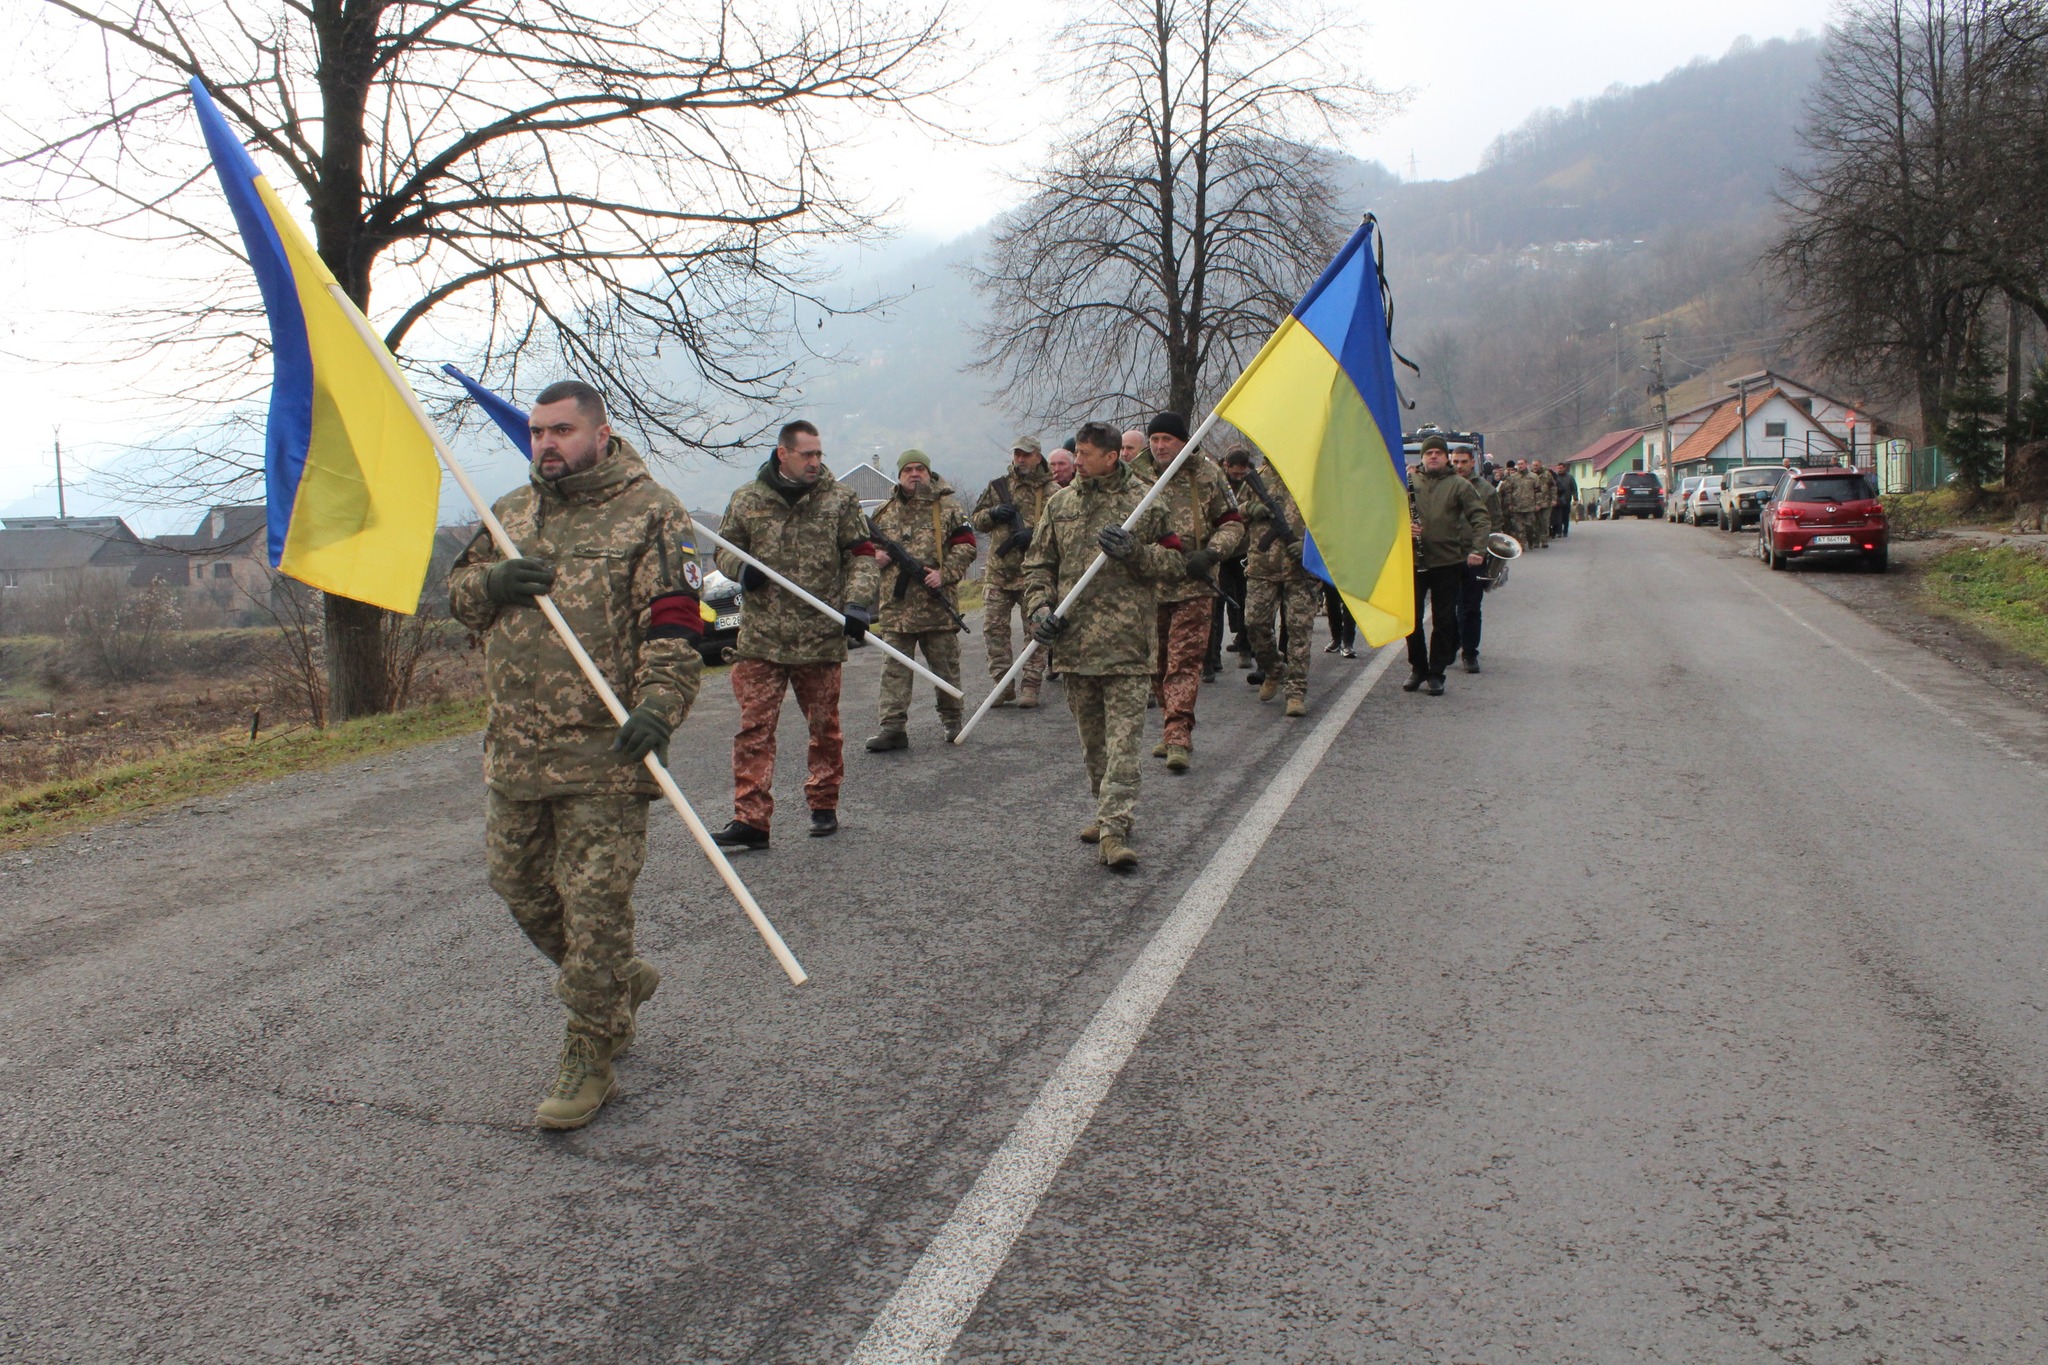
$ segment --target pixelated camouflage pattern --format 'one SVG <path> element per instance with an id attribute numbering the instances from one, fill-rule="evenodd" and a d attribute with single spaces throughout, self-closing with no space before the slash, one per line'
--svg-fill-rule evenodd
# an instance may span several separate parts
<path id="1" fill-rule="evenodd" d="M 594 794 L 520 800 L 493 787 L 487 795 L 486 829 L 489 881 L 534 945 L 559 968 L 554 991 L 569 1012 L 569 1032 L 595 1038 L 606 1049 L 626 1036 L 632 1023 L 629 983 L 635 958 L 635 912 L 631 896 L 646 855 L 647 801 L 636 795 Z"/>
<path id="2" fill-rule="evenodd" d="M 957 585 L 972 566 L 977 554 L 968 520 L 950 486 L 934 474 L 930 486 L 913 495 L 899 485 L 873 518 L 876 527 L 921 563 L 940 570 L 946 601 L 957 609 Z M 939 603 L 920 582 L 910 582 L 898 596 L 898 584 L 905 576 L 895 563 L 885 558 L 881 563 L 877 626 L 888 631 L 913 634 L 957 630 Z M 964 531 L 970 537 L 954 543 L 956 535 Z"/>
<path id="3" fill-rule="evenodd" d="M 718 534 L 825 602 L 842 610 L 849 603 L 875 609 L 880 570 L 868 547 L 869 535 L 858 496 L 825 469 L 818 482 L 791 502 L 777 489 L 772 454 L 753 480 L 732 494 Z M 844 662 L 848 652 L 843 625 L 772 582 L 744 593 L 742 621 L 734 655 L 789 665 Z M 721 548 L 715 557 L 726 577 L 739 581 L 745 565 L 738 557 Z"/>
<path id="4" fill-rule="evenodd" d="M 1026 597 L 1021 580 L 1015 588 L 984 587 L 983 635 L 989 673 L 992 680 L 1001 681 L 1014 661 L 1013 619 L 1023 615 Z M 1032 652 L 1020 675 L 1020 685 L 1028 689 L 1040 688 L 1046 667 L 1046 652 L 1040 649 Z"/>
<path id="5" fill-rule="evenodd" d="M 631 444 L 614 436 L 608 455 L 592 468 L 552 482 L 533 474 L 527 484 L 499 499 L 493 509 L 522 554 L 548 562 L 557 572 L 551 598 L 628 710 L 651 702 L 672 725 L 680 725 L 698 695 L 703 663 L 688 637 L 648 638 L 652 600 L 675 591 L 697 598 L 697 561 L 692 523 L 676 496 L 656 484 Z M 601 793 L 655 795 L 658 789 L 643 764 L 623 760 L 611 747 L 619 727 L 538 608 L 500 606 L 489 599 L 484 582 L 488 568 L 502 559 L 487 531 L 480 530 L 449 573 L 449 596 L 453 616 L 484 637 L 488 716 L 483 762 L 491 789 L 519 799 Z"/>
<path id="6" fill-rule="evenodd" d="M 1103 834 L 1129 840 L 1141 781 L 1139 749 L 1145 723 L 1149 680 L 1133 674 L 1063 674 L 1063 687 L 1081 739 L 1092 793 L 1098 800 L 1097 821 Z"/>
<path id="7" fill-rule="evenodd" d="M 1043 458 L 1032 471 L 1020 474 L 1013 469 L 987 486 L 971 511 L 972 528 L 987 538 L 987 553 L 982 576 L 983 586 L 1017 591 L 1023 587 L 1028 550 L 1003 552 L 1002 545 L 1020 527 L 1038 528 L 1049 498 L 1059 488 Z M 1006 502 L 1018 508 L 1020 521 L 1001 524 L 992 518 L 993 509 Z"/>
<path id="8" fill-rule="evenodd" d="M 1475 470 L 1474 476 L 1468 480 L 1479 495 L 1488 517 L 1487 533 L 1506 530 L 1503 518 L 1501 491 Z"/>
<path id="9" fill-rule="evenodd" d="M 1446 467 L 1433 473 L 1418 465 L 1412 474 L 1411 489 L 1414 516 L 1422 525 L 1421 543 L 1416 562 L 1418 569 L 1436 568 L 1463 562 L 1468 554 L 1482 552 L 1487 523 L 1484 504 L 1469 482 Z"/>
<path id="10" fill-rule="evenodd" d="M 1179 535 L 1184 551 L 1207 548 L 1226 559 L 1245 543 L 1244 521 L 1220 466 L 1199 451 L 1188 458 L 1156 499 L 1154 507 L 1163 511 L 1168 533 Z M 1156 592 L 1161 604 L 1215 596 L 1208 585 L 1183 573 L 1175 580 L 1160 583 Z"/>
<path id="11" fill-rule="evenodd" d="M 1269 467 L 1260 473 L 1262 486 L 1278 510 L 1289 535 L 1268 535 L 1276 530 L 1276 521 L 1267 503 L 1248 487 L 1244 489 L 1243 509 L 1247 546 L 1246 574 L 1248 579 L 1299 580 L 1316 585 L 1321 583 L 1301 567 L 1301 556 L 1306 527 L 1297 504 L 1277 471 Z"/>
<path id="12" fill-rule="evenodd" d="M 941 629 L 915 633 L 892 630 L 879 630 L 879 637 L 911 658 L 921 653 L 929 669 L 957 687 L 960 680 L 961 661 L 958 632 L 948 623 Z M 908 667 L 893 659 L 885 659 L 879 693 L 879 719 L 882 730 L 905 728 L 917 676 Z M 950 727 L 963 719 L 963 701 L 934 688 L 937 714 Z"/>
<path id="13" fill-rule="evenodd" d="M 1150 676 L 1154 667 L 1156 583 L 1186 580 L 1182 553 L 1157 543 L 1170 533 L 1155 502 L 1131 530 L 1138 549 L 1127 561 L 1108 560 L 1067 615 L 1067 628 L 1051 649 L 1050 667 L 1064 674 Z M 1129 518 L 1144 496 L 1145 485 L 1122 466 L 1094 479 L 1077 476 L 1071 485 L 1054 493 L 1026 559 L 1026 616 L 1057 607 L 1099 553 L 1098 533 Z"/>
<path id="14" fill-rule="evenodd" d="M 1312 651 L 1313 626 L 1322 597 L 1320 581 L 1304 573 L 1300 576 L 1248 578 L 1246 606 L 1246 631 L 1259 669 L 1269 678 L 1278 679 L 1286 696 L 1305 696 Z M 1284 611 L 1285 659 L 1279 655 L 1277 614 Z"/>

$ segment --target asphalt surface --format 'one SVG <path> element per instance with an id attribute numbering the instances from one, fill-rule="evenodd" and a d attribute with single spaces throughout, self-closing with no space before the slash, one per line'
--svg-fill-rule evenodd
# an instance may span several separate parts
<path id="1" fill-rule="evenodd" d="M 959 1334 L 952 1356 L 967 1361 L 2020 1361 L 2048 1359 L 2048 721 L 1813 590 L 1817 573 L 1770 574 L 1709 530 L 1598 524 L 1524 560 L 1488 610 L 1486 671 L 1437 700 L 1401 693 L 1399 664 L 1366 697 L 1241 877 Z M 1107 875 L 1071 834 L 1090 813 L 1066 708 L 995 712 L 964 750 L 945 748 L 923 691 L 908 753 L 869 756 L 877 660 L 848 669 L 849 782 L 837 839 L 804 839 L 795 710 L 785 728 L 776 847 L 738 866 L 815 979 L 790 988 L 672 817 L 660 813 L 639 898 L 642 951 L 666 971 L 614 1102 L 589 1130 L 550 1136 L 528 1126 L 560 1036 L 547 972 L 484 885 L 477 744 L 469 740 L 273 784 L 0 861 L 0 1360 L 828 1361 L 845 1359 L 1159 926 L 1365 660 L 1324 655 L 1318 635 L 1308 721 L 1287 722 L 1230 671 L 1201 704 L 1195 771 L 1178 779 L 1147 758 L 1133 878 Z M 714 826 L 726 817 L 732 696 L 719 676 L 673 749 L 678 778 Z"/>

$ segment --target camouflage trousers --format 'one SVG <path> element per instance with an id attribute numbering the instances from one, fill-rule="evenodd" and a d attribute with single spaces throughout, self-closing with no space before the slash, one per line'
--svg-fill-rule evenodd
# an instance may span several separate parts
<path id="1" fill-rule="evenodd" d="M 1320 600 L 1319 584 L 1290 579 L 1250 579 L 1247 586 L 1246 605 L 1247 634 L 1260 670 L 1267 678 L 1279 680 L 1287 697 L 1305 697 L 1314 621 Z M 1275 643 L 1275 616 L 1283 611 L 1286 643 L 1284 666 Z"/>
<path id="2" fill-rule="evenodd" d="M 921 650 L 928 668 L 957 687 L 960 680 L 960 651 L 957 631 L 950 628 L 925 632 L 877 631 L 878 638 L 912 658 Z M 883 730 L 903 729 L 907 722 L 915 676 L 904 664 L 891 659 L 885 661 L 880 688 L 880 725 Z M 937 712 L 949 729 L 958 725 L 963 715 L 963 704 L 960 700 L 934 688 Z"/>
<path id="3" fill-rule="evenodd" d="M 1160 603 L 1157 608 L 1157 648 L 1153 689 L 1163 712 L 1164 743 L 1190 748 L 1202 665 L 1206 654 L 1211 612 L 1210 598 L 1204 595 L 1173 603 Z"/>
<path id="4" fill-rule="evenodd" d="M 1084 675 L 1065 672 L 1061 677 L 1081 738 L 1091 791 L 1098 801 L 1097 820 L 1103 833 L 1129 839 L 1140 782 L 1139 748 L 1144 728 L 1150 680 L 1143 675 Z M 1206 630 L 1207 602 L 1202 603 Z"/>
<path id="5" fill-rule="evenodd" d="M 633 889 L 645 859 L 648 801 L 635 795 L 590 794 L 520 801 L 493 790 L 488 795 L 486 830 L 489 882 L 533 944 L 560 968 L 554 990 L 569 1012 L 569 1031 L 607 1043 L 624 1036 L 632 1023 L 628 983 L 635 962 Z"/>
<path id="6" fill-rule="evenodd" d="M 992 680 L 1000 681 L 1014 661 L 1012 638 L 1012 614 L 1024 610 L 1025 598 L 1024 590 L 985 587 L 984 632 L 989 673 Z M 1041 685 L 1046 666 L 1046 650 L 1034 650 L 1018 681 L 1026 688 L 1036 689 Z"/>
<path id="7" fill-rule="evenodd" d="M 1539 511 L 1529 511 L 1522 514 L 1519 536 L 1526 548 L 1535 548 L 1548 543 L 1548 510 Z"/>
<path id="8" fill-rule="evenodd" d="M 808 760 L 805 794 L 810 810 L 836 810 L 844 775 L 844 753 L 839 711 L 842 665 L 838 663 L 786 665 L 745 657 L 735 662 L 730 673 L 740 712 L 740 727 L 734 742 L 735 818 L 759 830 L 769 830 L 774 806 L 773 783 L 778 727 L 785 693 L 794 690 L 798 707 L 809 725 Z"/>

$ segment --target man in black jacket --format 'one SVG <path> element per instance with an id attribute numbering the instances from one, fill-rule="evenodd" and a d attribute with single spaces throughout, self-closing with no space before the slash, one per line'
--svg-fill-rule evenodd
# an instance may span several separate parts
<path id="1" fill-rule="evenodd" d="M 1573 508 L 1578 500 L 1578 487 L 1565 462 L 1559 461 L 1552 467 L 1557 491 L 1557 499 L 1552 511 L 1551 533 L 1553 537 L 1561 538 L 1569 535 Z"/>
<path id="2" fill-rule="evenodd" d="M 1415 626 L 1407 642 L 1412 675 L 1403 689 L 1412 692 L 1426 686 L 1431 697 L 1445 694 L 1444 674 L 1458 650 L 1457 606 L 1465 568 L 1484 564 L 1483 543 L 1489 528 L 1484 502 L 1471 484 L 1450 469 L 1447 443 L 1440 436 L 1429 436 L 1421 446 L 1421 468 L 1411 473 L 1410 488 L 1415 559 Z M 1433 617 L 1425 634 L 1425 607 Z"/>

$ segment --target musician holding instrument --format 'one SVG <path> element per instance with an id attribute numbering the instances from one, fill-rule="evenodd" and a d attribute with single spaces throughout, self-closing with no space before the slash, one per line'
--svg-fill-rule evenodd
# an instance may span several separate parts
<path id="1" fill-rule="evenodd" d="M 1490 524 L 1484 503 L 1474 486 L 1451 470 L 1447 441 L 1433 434 L 1421 443 L 1421 467 L 1411 472 L 1410 493 L 1415 556 L 1415 627 L 1407 642 L 1412 675 L 1403 689 L 1412 692 L 1425 687 L 1431 697 L 1445 694 L 1444 675 L 1458 651 L 1457 605 L 1466 567 L 1478 568 L 1485 563 L 1484 547 Z"/>

